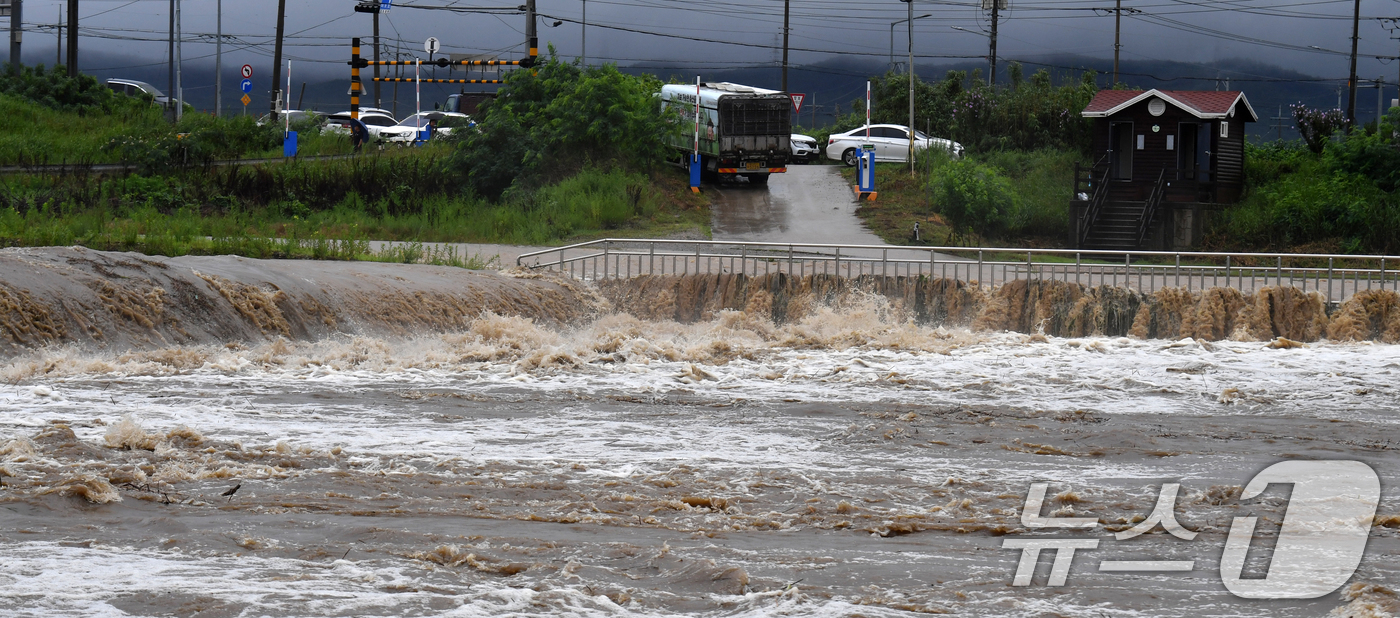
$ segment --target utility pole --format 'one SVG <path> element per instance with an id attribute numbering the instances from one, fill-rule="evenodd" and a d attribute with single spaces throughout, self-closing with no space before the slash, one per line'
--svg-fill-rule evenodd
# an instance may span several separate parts
<path id="1" fill-rule="evenodd" d="M 168 60 L 168 80 L 166 92 L 169 97 L 173 98 L 175 94 L 175 49 L 174 45 L 175 37 L 175 0 L 169 0 L 169 7 L 168 52 L 167 56 Z"/>
<path id="2" fill-rule="evenodd" d="M 373 56 L 376 63 L 381 60 L 380 51 L 380 14 L 378 10 L 372 14 L 373 18 Z M 379 64 L 375 64 L 373 69 L 374 99 L 375 103 L 374 107 L 382 109 L 381 100 L 381 82 L 379 81 L 381 68 Z"/>
<path id="3" fill-rule="evenodd" d="M 996 72 L 996 53 L 999 13 L 999 6 L 1002 0 L 991 0 L 991 21 L 989 58 L 990 68 L 988 78 L 988 86 L 994 85 Z"/>
<path id="4" fill-rule="evenodd" d="M 788 70 L 789 48 L 789 30 L 790 0 L 784 0 L 783 44 L 782 69 L 782 91 L 785 93 L 789 92 Z"/>
<path id="5" fill-rule="evenodd" d="M 586 40 L 587 21 L 586 14 L 586 0 L 582 0 L 582 50 L 581 54 L 583 67 L 587 67 Z"/>
<path id="6" fill-rule="evenodd" d="M 182 119 L 183 113 L 182 58 L 182 22 L 181 11 L 182 5 L 181 0 L 176 0 L 176 87 L 175 91 L 176 101 L 176 112 L 175 117 L 177 123 Z M 70 53 L 70 63 L 74 62 L 73 54 Z M 76 4 L 76 0 L 70 0 L 70 2 Z"/>
<path id="7" fill-rule="evenodd" d="M 67 70 L 69 76 L 76 76 L 78 73 L 78 43 L 79 13 L 78 0 L 68 0 L 68 26 L 67 39 L 68 47 Z"/>
<path id="8" fill-rule="evenodd" d="M 1114 69 L 1113 84 L 1111 88 L 1116 87 L 1119 82 L 1119 58 L 1121 46 L 1120 42 L 1121 28 L 1121 15 L 1122 13 L 1121 0 L 1116 0 L 1115 15 L 1115 32 L 1114 55 Z"/>
<path id="9" fill-rule="evenodd" d="M 222 0 L 218 0 L 216 4 L 216 62 L 215 105 L 216 117 L 222 117 L 222 9 L 221 11 Z"/>
<path id="10" fill-rule="evenodd" d="M 278 105 L 281 94 L 280 89 L 283 43 L 285 28 L 286 0 L 278 0 L 278 9 L 274 55 L 274 65 L 270 91 L 270 107 L 271 119 L 276 119 L 278 115 Z"/>
<path id="11" fill-rule="evenodd" d="M 56 67 L 63 64 L 62 57 L 62 52 L 64 36 L 63 6 L 61 4 L 58 8 L 59 16 L 58 14 L 56 45 L 56 61 L 54 65 Z"/>
<path id="12" fill-rule="evenodd" d="M 1349 92 L 1347 116 L 1349 122 L 1346 131 L 1349 135 L 1351 131 L 1351 126 L 1355 124 L 1355 115 L 1357 80 L 1357 51 L 1359 36 L 1359 15 L 1361 0 L 1355 0 L 1354 7 L 1353 32 L 1351 50 L 1349 80 L 1348 84 Z"/>
<path id="13" fill-rule="evenodd" d="M 17 75 L 23 65 L 21 53 L 22 33 L 22 0 L 12 0 L 10 8 L 10 63 L 12 69 Z"/>
<path id="14" fill-rule="evenodd" d="M 529 59 L 531 59 L 531 67 L 535 66 L 535 60 L 539 55 L 539 34 L 535 30 L 535 0 L 525 0 L 525 45 L 529 50 Z"/>
<path id="15" fill-rule="evenodd" d="M 909 145 L 908 160 L 911 177 L 915 175 L 914 158 L 914 147 L 915 139 L 914 116 L 915 111 L 914 98 L 916 76 L 913 63 L 912 42 L 912 34 L 913 20 L 912 15 L 913 1 L 909 0 L 910 20 L 908 24 L 908 64 L 908 76 L 909 122 L 907 130 Z"/>

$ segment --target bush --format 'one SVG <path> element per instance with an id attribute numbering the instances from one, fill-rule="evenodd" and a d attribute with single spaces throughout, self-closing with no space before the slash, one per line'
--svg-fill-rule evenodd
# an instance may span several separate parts
<path id="1" fill-rule="evenodd" d="M 667 134 L 682 128 L 663 113 L 654 95 L 662 84 L 651 76 L 633 76 L 620 73 L 613 64 L 585 68 L 559 60 L 551 48 L 549 57 L 532 70 L 511 72 L 496 99 L 485 104 L 479 114 L 480 132 L 468 132 L 461 140 L 452 166 L 465 171 L 466 180 L 477 194 L 496 201 L 512 186 L 528 191 L 571 175 L 591 163 L 601 165 L 615 164 L 630 169 L 646 169 L 665 158 Z"/>
<path id="2" fill-rule="evenodd" d="M 1394 190 L 1393 168 L 1383 164 L 1392 155 L 1380 143 L 1382 139 L 1357 133 L 1344 142 L 1328 144 L 1322 157 L 1299 145 L 1276 144 L 1268 147 L 1249 147 L 1246 156 L 1246 197 L 1240 204 L 1225 211 L 1210 240 L 1211 245 L 1287 250 L 1300 245 L 1323 243 L 1345 253 L 1388 253 L 1400 249 L 1400 240 L 1394 232 L 1400 228 L 1400 200 L 1384 187 L 1387 182 Z"/>
<path id="3" fill-rule="evenodd" d="M 19 71 L 7 70 L 0 73 L 0 93 L 38 104 L 51 109 L 84 115 L 111 112 L 129 103 L 144 103 L 140 100 L 129 100 L 123 95 L 118 95 L 89 75 L 81 74 L 71 77 L 56 67 L 47 73 L 43 65 L 32 67 L 21 67 Z M 149 99 L 144 104 L 149 105 Z"/>
<path id="4" fill-rule="evenodd" d="M 956 235 L 963 236 L 971 233 L 983 236 L 995 235 L 1015 225 L 1018 198 L 1007 178 L 995 168 L 964 159 L 950 162 L 937 167 L 930 183 L 934 207 L 947 221 Z"/>

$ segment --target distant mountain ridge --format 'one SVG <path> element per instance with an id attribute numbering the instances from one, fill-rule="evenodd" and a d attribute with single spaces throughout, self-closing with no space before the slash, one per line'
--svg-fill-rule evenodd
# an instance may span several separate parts
<path id="1" fill-rule="evenodd" d="M 1120 80 L 1135 88 L 1243 90 L 1261 120 L 1248 129 L 1252 140 L 1278 138 L 1275 116 L 1288 116 L 1288 106 L 1299 102 L 1312 107 L 1330 108 L 1345 104 L 1345 61 L 1338 61 L 1337 76 L 1316 76 L 1253 60 L 1237 59 L 1208 64 L 1160 60 L 1127 60 L 1120 63 Z M 800 124 L 810 127 L 814 110 L 818 125 L 831 121 L 836 105 L 848 112 L 853 101 L 864 99 L 864 80 L 887 71 L 888 62 L 840 57 L 789 67 L 790 90 L 807 94 Z M 294 63 L 292 105 L 323 111 L 341 111 L 349 108 L 349 70 L 322 63 Z M 239 67 L 246 62 L 254 66 L 253 86 L 248 113 L 261 117 L 269 108 L 270 59 L 229 53 L 224 58 L 224 108 L 226 115 L 242 112 Z M 102 79 L 117 77 L 146 81 L 168 90 L 167 64 L 149 59 L 93 52 L 82 56 L 84 70 Z M 1110 87 L 1112 60 L 1060 54 L 1022 61 L 1027 78 L 1042 67 L 1050 72 L 1055 83 L 1078 82 L 1084 70 L 1095 70 L 1100 88 Z M 198 109 L 212 111 L 214 106 L 213 61 L 207 58 L 184 64 L 185 100 Z M 780 67 L 768 67 L 699 70 L 699 76 L 706 81 L 727 81 L 777 89 L 781 84 Z M 619 66 L 625 72 L 654 74 L 664 80 L 694 81 L 696 68 L 660 60 Z M 949 70 L 986 70 L 985 61 L 916 64 L 916 71 L 923 80 L 941 80 Z M 1376 119 L 1376 92 L 1363 77 L 1358 90 L 1357 116 L 1364 123 Z M 428 109 L 464 87 L 449 85 L 423 84 L 422 107 Z M 407 116 L 414 111 L 414 84 L 398 84 L 398 116 Z M 1282 138 L 1291 139 L 1298 137 L 1290 117 L 1283 120 Z M 381 84 L 384 107 L 392 107 L 393 84 Z M 26 54 L 26 62 L 52 64 L 53 55 Z M 1008 59 L 998 62 L 999 83 L 1005 83 Z M 468 86 L 467 91 L 489 91 L 494 87 Z M 370 97 L 364 97 L 361 105 L 371 106 Z M 365 79 L 366 90 L 372 93 L 372 83 Z M 1388 105 L 1392 95 L 1386 94 L 1382 104 Z M 432 70 L 424 69 L 424 77 L 431 77 Z M 331 77 L 341 71 L 344 78 Z"/>

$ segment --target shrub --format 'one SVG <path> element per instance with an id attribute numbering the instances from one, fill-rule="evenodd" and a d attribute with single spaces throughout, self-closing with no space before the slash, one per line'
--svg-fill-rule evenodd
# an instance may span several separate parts
<path id="1" fill-rule="evenodd" d="M 1345 129 L 1350 123 L 1342 110 L 1337 109 L 1327 110 L 1313 109 L 1300 104 L 1291 105 L 1291 110 L 1300 134 L 1310 150 L 1316 153 L 1321 153 L 1329 140 L 1337 131 Z"/>
<path id="2" fill-rule="evenodd" d="M 7 70 L 0 73 L 0 93 L 35 103 L 56 110 L 79 113 L 83 115 L 110 112 L 133 103 L 149 106 L 150 101 L 131 100 L 110 90 L 90 75 L 82 74 L 71 77 L 56 67 L 47 72 L 42 64 L 32 67 L 21 67 L 19 71 Z"/>
<path id="3" fill-rule="evenodd" d="M 1008 180 L 996 168 L 965 159 L 950 162 L 937 167 L 930 183 L 934 207 L 947 221 L 955 234 L 962 236 L 972 232 L 983 237 L 998 234 L 1015 224 L 1014 220 L 1017 210 L 1017 197 Z"/>
<path id="4" fill-rule="evenodd" d="M 497 200 L 512 186 L 528 190 L 571 175 L 589 164 L 615 164 L 631 169 L 645 169 L 665 158 L 667 134 L 682 128 L 663 113 L 654 95 L 662 85 L 654 77 L 625 75 L 612 64 L 585 68 L 559 60 L 551 48 L 549 57 L 531 70 L 510 73 L 497 98 L 482 107 L 479 132 L 468 132 L 460 141 L 452 166 L 463 171 L 468 183 L 479 195 Z"/>

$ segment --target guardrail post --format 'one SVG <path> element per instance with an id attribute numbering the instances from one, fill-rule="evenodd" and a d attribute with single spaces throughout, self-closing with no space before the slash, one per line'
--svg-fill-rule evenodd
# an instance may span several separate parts
<path id="1" fill-rule="evenodd" d="M 840 269 L 840 249 L 838 246 L 835 251 L 835 261 L 834 268 L 836 276 L 840 277 L 839 267 Z"/>
<path id="2" fill-rule="evenodd" d="M 1231 256 L 1226 255 L 1226 288 L 1231 288 Z"/>
<path id="3" fill-rule="evenodd" d="M 746 255 L 747 247 L 746 245 L 741 247 L 741 254 L 740 261 L 741 273 L 747 275 L 747 259 Z"/>
<path id="4" fill-rule="evenodd" d="M 1380 286 L 1381 290 L 1385 290 L 1385 284 L 1386 270 L 1385 259 L 1383 256 L 1380 260 Z"/>
<path id="5" fill-rule="evenodd" d="M 978 255 L 978 274 L 977 281 L 979 285 L 979 290 L 982 286 L 983 265 L 984 261 L 984 252 L 981 250 L 979 250 Z M 956 266 L 955 268 L 955 275 L 956 273 Z"/>
<path id="6" fill-rule="evenodd" d="M 1282 271 L 1282 256 L 1277 256 L 1276 284 L 1278 287 L 1282 287 L 1281 279 Z"/>
<path id="7" fill-rule="evenodd" d="M 888 250 L 882 250 L 882 276 L 888 276 Z"/>
<path id="8" fill-rule="evenodd" d="M 700 267 L 701 251 L 701 247 L 697 242 L 696 249 L 696 256 L 695 256 L 697 268 L 696 275 L 701 274 Z M 708 275 L 708 261 L 706 264 L 706 272 Z"/>
<path id="9" fill-rule="evenodd" d="M 655 243 L 649 243 L 649 254 L 648 275 L 653 275 L 655 268 L 654 264 L 655 250 Z"/>
<path id="10" fill-rule="evenodd" d="M 792 276 L 791 270 L 793 263 L 793 248 L 790 243 L 788 246 L 788 262 L 789 266 L 788 270 L 788 274 Z"/>
<path id="11" fill-rule="evenodd" d="M 1081 280 L 1081 262 L 1082 254 L 1076 252 L 1075 275 L 1076 273 L 1076 284 L 1082 285 Z"/>
<path id="12" fill-rule="evenodd" d="M 929 279 L 933 280 L 936 267 L 936 252 L 932 250 L 929 250 L 929 258 L 930 270 Z"/>
<path id="13" fill-rule="evenodd" d="M 603 269 L 602 278 L 606 280 L 608 278 L 610 250 L 610 242 L 605 242 L 603 252 Z"/>
<path id="14" fill-rule="evenodd" d="M 1027 254 L 1026 265 L 1027 263 L 1027 281 L 1031 280 L 1033 271 L 1032 268 L 1032 252 L 1028 251 Z M 979 278 L 981 274 L 981 265 L 979 259 Z"/>
<path id="15" fill-rule="evenodd" d="M 1180 255 L 1178 252 L 1175 256 L 1175 287 L 1180 288 L 1181 260 Z"/>
<path id="16" fill-rule="evenodd" d="M 1327 298 L 1328 302 L 1332 302 L 1333 290 L 1333 274 L 1334 258 L 1329 257 L 1328 264 L 1328 296 Z"/>

